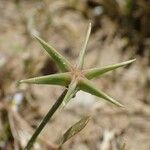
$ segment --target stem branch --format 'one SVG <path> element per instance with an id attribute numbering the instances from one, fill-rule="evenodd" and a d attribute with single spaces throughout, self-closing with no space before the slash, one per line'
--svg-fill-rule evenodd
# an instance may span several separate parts
<path id="1" fill-rule="evenodd" d="M 27 147 L 26 145 L 25 150 L 30 150 L 38 136 L 47 123 L 56 111 L 61 104 L 67 92 L 67 89 L 65 90 L 64 91 L 57 100 L 54 104 L 50 109 L 46 115 L 43 119 L 40 124 L 36 130 L 33 134 L 28 143 L 27 142 Z"/>

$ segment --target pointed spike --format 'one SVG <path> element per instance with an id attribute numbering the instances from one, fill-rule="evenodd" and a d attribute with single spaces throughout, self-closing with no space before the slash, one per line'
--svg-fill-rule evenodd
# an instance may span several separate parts
<path id="1" fill-rule="evenodd" d="M 71 81 L 71 77 L 69 73 L 57 73 L 59 74 L 54 74 L 45 76 L 37 77 L 29 79 L 27 79 L 19 81 L 19 83 L 23 83 L 36 84 L 49 84 L 56 85 L 67 86 Z"/>
<path id="2" fill-rule="evenodd" d="M 101 98 L 116 105 L 120 107 L 123 107 L 123 105 L 109 96 L 105 94 L 105 93 L 101 91 L 96 89 L 92 83 L 87 79 L 83 79 L 80 81 L 79 88 L 79 89 L 91 94 Z"/>
<path id="3" fill-rule="evenodd" d="M 68 88 L 68 90 L 66 94 L 62 103 L 62 107 L 63 109 L 66 105 L 71 99 L 71 97 L 72 99 L 75 94 L 76 94 L 77 90 L 77 82 L 76 81 L 71 83 L 70 84 Z"/>
<path id="4" fill-rule="evenodd" d="M 108 72 L 116 69 L 120 67 L 122 67 L 131 63 L 135 61 L 137 59 L 134 59 L 120 63 L 108 66 L 102 68 L 98 68 L 90 69 L 84 71 L 86 78 L 91 79 L 92 79 L 99 76 L 104 74 Z"/>
<path id="5" fill-rule="evenodd" d="M 79 56 L 78 62 L 77 63 L 77 67 L 81 69 L 83 66 L 84 61 L 85 49 L 86 51 L 88 41 L 90 36 L 91 30 L 91 23 L 89 23 L 88 30 L 87 31 L 86 38 L 80 53 Z"/>
<path id="6" fill-rule="evenodd" d="M 39 37 L 35 35 L 34 36 L 39 42 L 42 46 L 52 58 L 56 63 L 61 71 L 64 72 L 69 71 L 71 68 L 71 64 L 67 61 L 69 60 L 67 60 L 59 53 L 51 46 L 49 45 L 43 40 Z"/>

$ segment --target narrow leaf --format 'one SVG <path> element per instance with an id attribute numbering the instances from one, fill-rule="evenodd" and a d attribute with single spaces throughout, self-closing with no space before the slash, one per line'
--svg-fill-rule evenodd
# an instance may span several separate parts
<path id="1" fill-rule="evenodd" d="M 67 60 L 59 53 L 51 46 L 46 43 L 45 41 L 38 37 L 34 35 L 35 37 L 40 43 L 43 47 L 48 53 L 56 63 L 61 71 L 64 72 L 69 71 L 71 67 L 71 65 L 68 60 Z"/>
<path id="2" fill-rule="evenodd" d="M 101 98 L 118 106 L 122 107 L 124 106 L 109 96 L 107 95 L 103 92 L 99 90 L 98 91 L 96 87 L 94 87 L 94 85 L 87 79 L 83 79 L 80 81 L 79 88 L 80 89 L 91 94 Z"/>
<path id="3" fill-rule="evenodd" d="M 67 86 L 71 81 L 71 77 L 69 73 L 59 73 L 57 74 L 47 75 L 45 76 L 37 77 L 24 80 L 21 80 L 20 83 L 24 83 L 35 84 L 50 84 L 54 85 Z"/>
<path id="4" fill-rule="evenodd" d="M 86 78 L 91 79 L 92 79 L 99 76 L 108 72 L 116 69 L 120 67 L 122 67 L 131 63 L 135 61 L 135 59 L 131 60 L 120 63 L 108 66 L 102 68 L 98 68 L 90 69 L 84 71 L 85 73 Z"/>
<path id="5" fill-rule="evenodd" d="M 79 55 L 79 59 L 77 63 L 77 67 L 81 69 L 83 67 L 84 59 L 85 51 L 87 47 L 87 45 L 91 31 L 91 23 L 89 23 L 88 30 L 87 31 L 86 38 L 80 53 Z"/>
<path id="6" fill-rule="evenodd" d="M 90 118 L 91 117 L 87 116 L 83 118 L 72 126 L 64 133 L 62 137 L 59 141 L 60 141 L 59 144 L 60 142 L 60 147 L 67 141 L 72 137 L 78 133 L 86 126 L 90 119 Z"/>

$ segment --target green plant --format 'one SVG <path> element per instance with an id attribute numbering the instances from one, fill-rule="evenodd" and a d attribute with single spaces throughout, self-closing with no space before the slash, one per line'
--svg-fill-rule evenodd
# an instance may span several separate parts
<path id="1" fill-rule="evenodd" d="M 90 81 L 92 79 L 102 75 L 108 72 L 131 63 L 136 60 L 135 59 L 120 63 L 104 67 L 105 68 L 95 68 L 84 70 L 83 69 L 83 65 L 85 52 L 89 38 L 91 30 L 91 24 L 90 22 L 87 32 L 86 38 L 81 51 L 79 55 L 79 57 L 75 66 L 74 66 L 60 54 L 51 46 L 49 45 L 44 41 L 40 38 L 36 36 L 35 37 L 39 42 L 42 46 L 52 58 L 55 61 L 62 73 L 59 73 L 45 76 L 28 79 L 25 80 L 21 80 L 20 83 L 41 84 L 51 84 L 56 85 L 65 86 L 66 88 L 62 94 L 55 103 L 44 118 L 39 126 L 36 130 L 34 134 L 33 134 L 26 147 L 26 149 L 30 149 L 43 128 L 59 107 L 63 108 L 76 94 L 79 90 L 81 90 L 89 93 L 103 99 L 116 105 L 121 107 L 124 106 L 117 101 L 103 92 L 97 89 Z"/>

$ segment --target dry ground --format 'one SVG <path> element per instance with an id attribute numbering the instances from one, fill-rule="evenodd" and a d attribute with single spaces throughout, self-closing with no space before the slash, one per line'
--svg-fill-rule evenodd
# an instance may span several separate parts
<path id="1" fill-rule="evenodd" d="M 21 1 L 1 0 L 0 3 L 0 149 L 9 150 L 24 147 L 29 137 L 48 110 L 60 94 L 63 89 L 59 87 L 53 86 L 23 85 L 17 86 L 16 82 L 21 79 L 42 75 L 51 74 L 58 71 L 55 65 L 37 42 L 31 35 L 34 33 L 38 34 L 50 43 L 74 63 L 81 47 L 89 19 L 91 19 L 93 24 L 93 29 L 88 46 L 85 62 L 85 68 L 89 68 L 95 66 L 103 66 L 127 60 L 133 58 L 137 58 L 136 62 L 125 68 L 109 73 L 102 78 L 93 81 L 96 86 L 117 99 L 126 107 L 123 109 L 117 108 L 98 99 L 86 93 L 80 92 L 77 95 L 63 111 L 57 112 L 42 132 L 40 143 L 35 145 L 35 149 L 48 149 L 49 145 L 56 142 L 59 136 L 82 117 L 88 114 L 93 117 L 83 131 L 74 137 L 64 145 L 64 150 L 120 150 L 123 143 L 126 143 L 126 150 L 150 150 L 150 59 L 150 40 L 148 37 L 143 39 L 143 43 L 146 43 L 142 50 L 142 55 L 136 52 L 136 43 L 130 45 L 128 37 L 123 37 L 118 33 L 120 29 L 114 21 L 104 14 L 100 15 L 103 10 L 99 7 L 95 8 L 90 8 L 86 5 L 86 1 L 79 1 L 75 6 L 67 1 L 63 0 L 39 1 Z M 99 17 L 96 16 L 98 13 Z"/>

